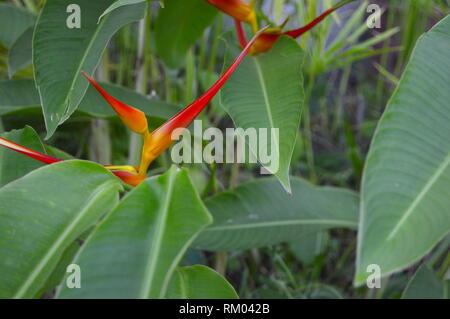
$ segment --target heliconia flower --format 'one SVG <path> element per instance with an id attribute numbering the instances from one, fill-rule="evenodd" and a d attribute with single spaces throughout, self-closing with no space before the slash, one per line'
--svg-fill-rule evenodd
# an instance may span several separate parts
<path id="1" fill-rule="evenodd" d="M 88 80 L 106 100 L 130 130 L 139 134 L 144 134 L 148 133 L 148 125 L 146 116 L 143 112 L 120 101 L 111 96 L 103 89 L 91 78 L 84 72 L 81 72 Z"/>
<path id="2" fill-rule="evenodd" d="M 265 29 L 263 29 L 256 33 L 249 43 L 245 46 L 240 54 L 217 81 L 201 96 L 196 100 L 159 127 L 145 137 L 141 162 L 139 169 L 139 174 L 145 174 L 150 163 L 172 144 L 173 140 L 178 137 L 171 134 L 177 129 L 182 128 L 187 128 L 212 99 L 228 79 L 246 55 L 255 40 Z"/>
<path id="3" fill-rule="evenodd" d="M 4 146 L 10 149 L 42 162 L 46 164 L 51 164 L 59 162 L 63 160 L 41 153 L 30 149 L 21 145 L 15 143 L 6 139 L 0 137 L 0 145 Z M 115 175 L 121 179 L 126 183 L 130 185 L 135 186 L 139 184 L 146 177 L 141 175 L 137 174 L 137 168 L 133 166 L 129 165 L 117 166 L 119 165 L 104 165 L 105 168 L 109 170 Z"/>
<path id="4" fill-rule="evenodd" d="M 223 12 L 240 21 L 249 23 L 251 25 L 254 32 L 258 29 L 256 15 L 254 8 L 254 4 L 255 0 L 250 3 L 245 2 L 245 0 L 206 0 L 207 2 Z"/>
<path id="5" fill-rule="evenodd" d="M 260 35 L 253 45 L 250 50 L 250 54 L 255 55 L 265 52 L 271 49 L 274 44 L 280 36 L 285 35 L 296 38 L 300 36 L 311 29 L 319 23 L 325 18 L 333 12 L 339 8 L 347 4 L 357 0 L 344 0 L 341 1 L 333 7 L 327 10 L 320 15 L 312 21 L 306 25 L 297 29 L 292 30 L 284 32 L 281 31 L 284 24 L 278 28 L 274 28 L 268 29 Z M 241 40 L 243 31 L 242 26 L 238 26 L 239 22 L 236 22 L 236 29 L 238 34 L 238 38 Z M 241 45 L 243 44 L 240 40 Z"/>

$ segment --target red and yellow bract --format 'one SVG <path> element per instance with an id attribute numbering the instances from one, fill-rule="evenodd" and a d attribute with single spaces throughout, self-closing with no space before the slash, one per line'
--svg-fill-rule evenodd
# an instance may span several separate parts
<path id="1" fill-rule="evenodd" d="M 143 136 L 144 140 L 141 161 L 139 168 L 129 165 L 103 165 L 110 171 L 129 185 L 136 186 L 146 178 L 146 174 L 148 167 L 152 161 L 171 145 L 176 136 L 172 134 L 177 128 L 187 128 L 190 124 L 208 104 L 228 79 L 246 55 L 257 37 L 265 29 L 261 29 L 244 48 L 240 54 L 219 79 L 204 94 L 151 133 L 149 133 L 147 120 L 143 112 L 126 104 L 119 101 L 111 96 L 83 71 L 82 73 L 99 92 L 111 106 L 128 128 L 133 131 Z M 55 158 L 30 149 L 3 138 L 0 138 L 0 144 L 10 149 L 18 152 L 47 164 L 52 164 L 63 160 Z"/>
<path id="2" fill-rule="evenodd" d="M 221 11 L 225 13 L 239 21 L 249 23 L 252 27 L 253 31 L 256 31 L 258 29 L 257 24 L 256 14 L 254 8 L 254 4 L 255 0 L 248 4 L 245 0 L 206 0 L 207 2 L 215 7 Z"/>
<path id="3" fill-rule="evenodd" d="M 280 27 L 267 29 L 258 37 L 253 45 L 250 50 L 250 54 L 255 55 L 265 52 L 269 51 L 280 36 L 285 35 L 289 36 L 293 38 L 297 38 L 314 27 L 329 15 L 341 7 L 347 4 L 357 0 L 344 0 L 341 1 L 333 7 L 327 10 L 317 17 L 312 21 L 306 25 L 296 29 L 284 32 L 281 31 L 286 21 Z M 241 23 L 238 19 L 235 19 L 236 29 L 239 42 L 243 48 L 246 44 L 246 39 L 244 30 Z"/>

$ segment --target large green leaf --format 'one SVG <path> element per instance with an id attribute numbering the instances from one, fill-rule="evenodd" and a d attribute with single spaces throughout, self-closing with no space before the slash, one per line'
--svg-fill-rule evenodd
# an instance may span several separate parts
<path id="1" fill-rule="evenodd" d="M 211 218 L 190 181 L 186 171 L 172 167 L 168 172 L 161 176 L 148 179 L 130 192 L 127 196 L 93 233 L 82 248 L 80 253 L 74 262 L 80 266 L 83 275 L 80 289 L 70 289 L 63 286 L 59 294 L 59 298 L 161 298 L 165 296 L 171 277 L 186 250 L 201 229 L 211 222 Z"/>
<path id="2" fill-rule="evenodd" d="M 358 195 L 352 191 L 330 187 L 321 187 L 313 186 L 298 178 L 292 178 L 292 196 L 285 193 L 275 178 L 262 178 L 239 186 L 235 189 L 224 192 L 204 201 L 214 218 L 213 224 L 205 229 L 196 241 L 195 246 L 209 250 L 230 251 L 270 245 L 286 241 L 298 240 L 303 235 L 334 227 L 343 227 L 356 229 L 358 221 Z"/>
<path id="3" fill-rule="evenodd" d="M 27 174 L 33 170 L 43 166 L 43 164 L 36 160 L 2 146 L 0 146 L 0 187 Z M 44 146 L 39 137 L 33 128 L 27 126 L 24 128 L 19 130 L 15 130 L 1 134 L 0 136 L 11 141 L 24 146 L 40 152 L 45 153 Z"/>
<path id="4" fill-rule="evenodd" d="M 25 9 L 21 8 L 8 4 L 4 3 L 0 3 L 0 44 L 4 45 L 5 47 L 10 48 L 14 43 L 22 34 L 24 32 L 33 25 L 36 19 L 34 15 Z"/>
<path id="5" fill-rule="evenodd" d="M 450 82 L 450 16 L 448 16 L 420 38 L 398 86 L 390 100 L 376 130 L 367 159 L 362 185 L 360 230 L 358 239 L 356 285 L 362 284 L 370 273 L 365 272 L 369 264 L 376 264 L 380 266 L 382 275 L 386 275 L 404 268 L 415 262 L 432 249 L 450 230 L 450 197 L 448 191 L 450 187 L 450 102 L 450 91 L 448 86 Z"/>
<path id="6" fill-rule="evenodd" d="M 88 87 L 88 81 L 79 73 L 83 70 L 89 74 L 93 72 L 111 36 L 122 26 L 143 18 L 145 13 L 146 3 L 141 3 L 116 9 L 106 16 L 97 24 L 98 18 L 107 7 L 112 4 L 114 0 L 59 0 L 57 1 L 47 1 L 38 19 L 33 41 L 33 60 L 36 82 L 42 103 L 47 132 L 47 138 L 51 136 L 59 125 L 65 121 L 75 110 L 81 101 Z M 65 9 L 71 4 L 78 4 L 81 9 L 81 28 L 68 28 L 65 23 L 69 16 Z"/>
<path id="7" fill-rule="evenodd" d="M 66 248 L 85 230 L 94 223 L 118 201 L 118 191 L 121 187 L 120 181 L 109 172 L 98 164 L 82 161 L 66 161 L 40 168 L 20 179 L 7 185 L 0 189 L 0 273 L 0 298 L 31 298 L 42 288 Z"/>
<path id="8" fill-rule="evenodd" d="M 203 265 L 194 265 L 196 266 L 183 267 L 177 268 L 173 276 L 167 291 L 166 298 L 173 299 L 237 299 L 238 297 L 234 289 L 228 281 L 215 271 Z"/>
<path id="9" fill-rule="evenodd" d="M 449 298 L 449 293 L 447 290 L 447 283 L 443 281 L 438 279 L 433 271 L 430 267 L 426 265 L 421 265 L 409 282 L 402 295 L 402 299 L 438 299 Z"/>
<path id="10" fill-rule="evenodd" d="M 267 129 L 268 145 L 261 143 L 257 145 L 249 144 L 252 152 L 263 165 L 265 164 L 260 154 L 271 153 L 278 154 L 279 162 L 278 168 L 271 168 L 265 167 L 279 179 L 286 190 L 290 192 L 289 173 L 289 167 L 299 126 L 301 113 L 304 101 L 302 67 L 304 54 L 296 41 L 289 37 L 283 35 L 269 52 L 255 57 L 247 56 L 225 85 L 220 94 L 221 103 L 232 119 L 236 127 L 247 129 Z M 228 65 L 236 55 L 238 51 L 234 46 L 230 46 L 232 54 L 228 54 Z M 279 134 L 271 133 L 271 128 L 279 130 Z"/>
<path id="11" fill-rule="evenodd" d="M 30 27 L 19 36 L 17 40 L 13 44 L 10 49 L 8 56 L 8 72 L 10 78 L 18 71 L 27 67 L 31 65 L 32 59 L 32 40 L 34 29 L 33 27 Z"/>
<path id="12" fill-rule="evenodd" d="M 101 19 L 108 14 L 117 9 L 124 6 L 136 4 L 141 3 L 147 1 L 159 1 L 162 5 L 163 1 L 161 0 L 117 0 L 107 8 L 102 14 L 99 18 L 99 20 Z"/>
<path id="13" fill-rule="evenodd" d="M 155 41 L 157 52 L 163 60 L 169 67 L 174 68 L 180 67 L 185 61 L 185 57 L 188 50 L 202 34 L 207 27 L 211 24 L 218 11 L 204 0 L 168 0 L 164 2 L 164 8 L 160 9 L 155 28 Z"/>
<path id="14" fill-rule="evenodd" d="M 40 112 L 40 100 L 32 79 L 20 79 L 12 80 L 0 81 L 0 115 L 7 115 L 19 113 L 35 113 Z M 106 83 L 101 83 L 102 87 L 118 99 L 143 111 L 151 118 L 168 119 L 180 110 L 178 106 L 155 99 L 150 99 L 125 87 L 115 85 Z M 85 116 L 105 118 L 116 117 L 116 113 L 112 109 L 97 91 L 94 87 L 89 87 L 78 108 L 75 114 L 77 116 Z"/>

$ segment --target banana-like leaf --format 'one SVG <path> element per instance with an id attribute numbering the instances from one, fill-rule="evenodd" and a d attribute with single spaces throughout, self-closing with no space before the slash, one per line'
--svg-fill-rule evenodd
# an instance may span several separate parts
<path id="1" fill-rule="evenodd" d="M 0 81 L 0 95 L 2 98 L 0 101 L 0 116 L 6 115 L 30 113 L 41 113 L 39 96 L 32 79 L 18 79 L 12 80 Z M 171 104 L 155 99 L 150 99 L 125 87 L 101 82 L 101 86 L 116 98 L 143 111 L 149 118 L 168 119 L 180 110 L 179 106 Z M 81 116 L 105 118 L 114 118 L 118 116 L 96 90 L 95 88 L 90 87 L 83 98 L 74 116 Z"/>
<path id="2" fill-rule="evenodd" d="M 30 27 L 24 32 L 18 38 L 11 47 L 8 56 L 8 72 L 10 78 L 18 71 L 27 67 L 31 65 L 32 59 L 32 40 L 34 28 Z"/>
<path id="3" fill-rule="evenodd" d="M 237 299 L 238 297 L 237 293 L 228 281 L 215 271 L 208 267 L 201 265 L 194 265 L 196 266 L 178 267 L 174 273 L 167 291 L 166 298 L 171 299 Z"/>
<path id="4" fill-rule="evenodd" d="M 28 173 L 44 165 L 42 163 L 17 152 L 11 150 L 2 146 L 0 148 L 0 187 L 27 174 Z M 22 145 L 42 153 L 46 153 L 43 145 L 39 137 L 32 127 L 26 126 L 25 128 L 18 130 L 14 130 L 1 134 L 0 136 L 15 143 Z"/>
<path id="5" fill-rule="evenodd" d="M 0 189 L 0 273 L 0 298 L 32 298 L 45 284 L 47 279 L 52 272 L 66 248 L 81 234 L 114 206 L 118 200 L 118 191 L 122 187 L 119 179 L 115 177 L 108 171 L 96 163 L 75 160 L 62 162 L 42 167 L 34 171 L 22 178 L 5 186 Z"/>
<path id="6" fill-rule="evenodd" d="M 4 45 L 6 48 L 10 48 L 16 41 L 26 30 L 34 25 L 36 18 L 32 13 L 23 8 L 4 3 L 0 3 L 0 44 Z"/>
<path id="7" fill-rule="evenodd" d="M 164 2 L 164 8 L 160 9 L 155 28 L 155 41 L 157 52 L 169 68 L 179 68 L 185 61 L 185 57 L 188 50 L 203 33 L 206 28 L 211 24 L 218 11 L 204 0 L 168 0 Z"/>
<path id="8" fill-rule="evenodd" d="M 163 175 L 148 179 L 132 190 L 120 203 L 116 208 L 90 236 L 74 262 L 80 266 L 82 274 L 81 289 L 70 289 L 63 285 L 58 296 L 62 298 L 161 298 L 165 296 L 172 275 L 186 250 L 201 229 L 211 222 L 211 217 L 196 192 L 185 170 L 179 170 L 173 167 Z"/>
<path id="9" fill-rule="evenodd" d="M 51 137 L 58 125 L 62 124 L 76 109 L 81 101 L 88 87 L 88 81 L 80 74 L 81 70 L 91 74 L 94 70 L 110 38 L 122 26 L 143 18 L 145 13 L 146 2 L 119 8 L 113 11 L 98 22 L 99 16 L 112 4 L 114 0 L 59 0 L 57 1 L 47 1 L 38 19 L 33 41 L 33 62 L 37 87 L 40 95 L 47 131 L 47 138 Z M 69 13 L 65 12 L 69 5 L 78 5 L 80 9 L 81 23 L 80 28 L 75 27 L 71 28 L 65 23 L 72 20 L 71 15 L 76 15 L 76 11 Z"/>
<path id="10" fill-rule="evenodd" d="M 438 279 L 432 269 L 427 265 L 425 264 L 419 267 L 419 268 L 409 282 L 402 295 L 402 299 L 445 299 L 449 298 L 449 293 L 448 289 L 450 281 L 446 282 Z"/>
<path id="11" fill-rule="evenodd" d="M 450 189 L 450 92 L 449 88 L 450 78 L 450 16 L 448 16 L 419 39 L 415 49 L 398 86 L 390 100 L 376 130 L 367 159 L 363 176 L 361 202 L 361 211 L 357 255 L 357 270 L 354 281 L 357 286 L 363 284 L 370 272 L 366 272 L 368 265 L 377 264 L 384 276 L 407 267 L 427 254 L 450 230 L 450 198 L 448 190 Z"/>
<path id="12" fill-rule="evenodd" d="M 301 238 L 301 240 L 297 240 L 289 243 L 289 247 L 291 251 L 302 263 L 306 265 L 310 265 L 314 262 L 316 257 L 321 254 L 326 250 L 329 240 L 329 235 L 327 231 L 323 231 L 315 233 L 306 235 Z"/>
<path id="13" fill-rule="evenodd" d="M 262 178 L 239 186 L 234 189 L 224 192 L 206 200 L 205 203 L 213 216 L 214 222 L 201 233 L 194 246 L 207 250 L 224 251 L 231 251 L 271 245 L 286 241 L 300 240 L 301 236 L 329 228 L 342 227 L 356 229 L 358 221 L 358 205 L 359 199 L 357 194 L 348 190 L 330 187 L 320 187 L 311 185 L 299 178 L 292 178 L 292 195 L 288 195 L 281 187 L 275 178 Z"/>
<path id="14" fill-rule="evenodd" d="M 267 143 L 249 143 L 251 152 L 255 155 L 259 162 L 278 178 L 286 190 L 290 192 L 289 173 L 289 168 L 300 122 L 300 117 L 304 101 L 302 69 L 304 53 L 294 39 L 283 35 L 268 53 L 262 54 L 256 57 L 247 56 L 224 86 L 220 95 L 221 103 L 232 119 L 236 127 L 246 129 L 267 129 Z M 278 164 L 270 168 L 262 154 L 278 154 Z M 230 46 L 232 53 L 238 49 L 234 46 Z M 278 134 L 272 133 L 272 129 L 279 129 Z M 227 55 L 229 59 L 236 54 Z M 258 134 L 260 140 L 263 134 Z"/>
<path id="15" fill-rule="evenodd" d="M 102 14 L 99 18 L 99 20 L 101 19 L 108 14 L 117 9 L 124 6 L 136 4 L 141 3 L 147 1 L 159 1 L 162 5 L 163 1 L 161 0 L 117 0 L 107 8 Z"/>

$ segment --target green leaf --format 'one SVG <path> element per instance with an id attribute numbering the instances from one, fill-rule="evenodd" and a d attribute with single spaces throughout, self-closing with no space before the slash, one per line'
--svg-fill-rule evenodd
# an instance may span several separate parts
<path id="1" fill-rule="evenodd" d="M 303 236 L 298 240 L 289 243 L 289 247 L 292 252 L 300 261 L 306 265 L 312 264 L 317 256 L 321 254 L 326 250 L 329 239 L 328 232 L 324 231 L 314 233 Z"/>
<path id="2" fill-rule="evenodd" d="M 211 222 L 211 218 L 189 179 L 186 171 L 173 167 L 163 175 L 148 179 L 132 190 L 120 203 L 116 208 L 92 234 L 83 247 L 74 262 L 81 267 L 83 281 L 80 289 L 69 289 L 63 286 L 59 294 L 59 298 L 161 298 L 165 296 L 171 277 L 186 250 L 201 229 Z"/>
<path id="3" fill-rule="evenodd" d="M 2 146 L 0 146 L 0 187 L 27 174 L 28 173 L 44 165 L 36 160 Z M 39 137 L 32 127 L 26 126 L 25 128 L 18 130 L 14 130 L 1 134 L 0 136 L 13 142 L 45 154 L 44 146 Z"/>
<path id="4" fill-rule="evenodd" d="M 208 250 L 229 251 L 261 247 L 287 241 L 300 240 L 301 236 L 322 230 L 337 227 L 356 228 L 358 221 L 358 194 L 348 190 L 330 187 L 319 187 L 311 185 L 299 178 L 292 178 L 292 196 L 285 193 L 275 178 L 264 178 L 243 184 L 232 190 L 227 191 L 206 200 L 205 203 L 213 216 L 214 220 L 213 224 L 204 230 L 196 241 L 194 246 Z"/>
<path id="5" fill-rule="evenodd" d="M 232 119 L 236 127 L 246 129 L 267 129 L 267 145 L 260 143 L 249 143 L 250 149 L 257 158 L 259 162 L 278 178 L 286 190 L 290 192 L 289 173 L 289 167 L 299 127 L 301 113 L 304 100 L 302 68 L 304 53 L 295 40 L 284 35 L 275 44 L 269 52 L 255 57 L 247 56 L 224 86 L 220 95 L 221 103 Z M 270 154 L 271 152 L 278 155 L 278 167 L 270 168 L 260 154 Z M 228 60 L 237 56 L 237 47 L 231 47 L 232 54 L 228 54 L 227 65 L 232 61 Z M 271 133 L 271 129 L 279 129 L 278 135 Z"/>
<path id="6" fill-rule="evenodd" d="M 367 159 L 362 184 L 360 231 L 358 240 L 357 259 L 356 285 L 362 285 L 370 273 L 365 272 L 369 264 L 379 264 L 383 276 L 407 267 L 427 254 L 450 230 L 450 197 L 448 193 L 450 186 L 450 141 L 449 137 L 450 107 L 449 73 L 450 63 L 450 15 L 420 38 L 398 86 L 391 98 L 376 130 Z"/>
<path id="7" fill-rule="evenodd" d="M 196 266 L 182 267 L 177 268 L 170 283 L 166 296 L 169 299 L 238 299 L 238 296 L 234 289 L 228 281 L 215 271 L 208 267 L 201 265 L 194 265 Z"/>
<path id="8" fill-rule="evenodd" d="M 445 293 L 445 287 L 446 283 L 443 281 L 438 279 L 432 269 L 425 264 L 419 267 L 419 268 L 409 282 L 402 295 L 402 299 L 440 299 L 447 298 L 444 293 Z"/>
<path id="9" fill-rule="evenodd" d="M 40 110 L 40 100 L 32 79 L 19 79 L 13 80 L 0 81 L 0 95 L 2 98 L 0 101 L 0 116 L 21 113 L 35 113 Z M 141 110 L 151 118 L 168 119 L 180 110 L 179 106 L 171 104 L 155 99 L 150 99 L 125 87 L 115 85 L 106 83 L 99 84 L 116 98 Z M 105 118 L 115 118 L 117 115 L 97 91 L 94 87 L 90 87 L 80 103 L 79 107 L 74 116 L 81 116 Z"/>
<path id="10" fill-rule="evenodd" d="M 164 8 L 160 9 L 155 28 L 155 41 L 157 52 L 163 61 L 171 68 L 177 68 L 183 65 L 188 50 L 203 33 L 206 28 L 211 24 L 218 11 L 204 0 L 168 0 L 164 2 Z"/>
<path id="11" fill-rule="evenodd" d="M 22 178 L 0 189 L 0 255 L 2 259 L 0 265 L 0 288 L 0 298 L 31 298 L 43 287 L 48 277 L 52 272 L 66 248 L 84 231 L 98 220 L 104 213 L 109 211 L 118 201 L 118 191 L 121 187 L 120 180 L 98 164 L 82 161 L 65 161 L 39 168 Z"/>
<path id="12" fill-rule="evenodd" d="M 36 19 L 34 15 L 30 12 L 25 9 L 19 7 L 4 3 L 0 3 L 0 44 L 4 45 L 6 48 L 10 48 L 14 43 L 26 30 L 34 25 Z"/>
<path id="13" fill-rule="evenodd" d="M 143 18 L 145 13 L 146 3 L 142 3 L 119 8 L 115 10 L 105 17 L 97 24 L 98 18 L 107 7 L 112 4 L 112 0 L 61 0 L 57 1 L 47 1 L 39 17 L 35 31 L 33 42 L 33 60 L 36 83 L 41 99 L 44 116 L 47 129 L 47 138 L 51 137 L 58 125 L 62 124 L 76 109 L 81 101 L 88 87 L 88 81 L 80 74 L 82 70 L 89 74 L 93 72 L 110 38 L 122 26 Z M 70 28 L 66 26 L 66 21 L 73 13 L 67 13 L 66 8 L 71 4 L 78 4 L 81 9 L 81 28 Z"/>
<path id="14" fill-rule="evenodd" d="M 27 67 L 31 65 L 32 59 L 32 40 L 34 28 L 32 27 L 24 32 L 14 43 L 11 47 L 8 56 L 8 72 L 10 78 L 18 71 Z"/>

